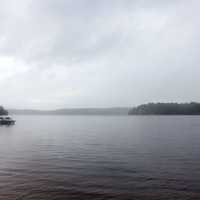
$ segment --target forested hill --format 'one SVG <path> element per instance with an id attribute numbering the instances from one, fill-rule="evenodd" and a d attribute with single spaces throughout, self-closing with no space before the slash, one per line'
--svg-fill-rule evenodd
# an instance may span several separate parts
<path id="1" fill-rule="evenodd" d="M 200 103 L 193 102 L 191 103 L 150 103 L 141 105 L 137 107 L 133 108 L 129 111 L 129 115 L 200 115 Z"/>
<path id="2" fill-rule="evenodd" d="M 0 106 L 0 115 L 8 115 L 8 111 L 3 108 L 3 106 Z"/>
<path id="3" fill-rule="evenodd" d="M 10 108 L 9 113 L 19 115 L 127 115 L 131 108 L 129 107 L 115 107 L 111 108 L 75 108 L 67 109 L 49 110 L 46 111 L 42 110 L 25 110 L 11 109 Z"/>

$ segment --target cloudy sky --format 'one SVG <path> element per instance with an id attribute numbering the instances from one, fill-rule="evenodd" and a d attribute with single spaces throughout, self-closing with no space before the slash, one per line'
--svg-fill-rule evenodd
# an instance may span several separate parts
<path id="1" fill-rule="evenodd" d="M 10 108 L 52 109 L 66 107 L 98 107 L 121 106 L 130 106 L 151 101 L 176 101 L 180 102 L 193 101 L 200 101 L 199 87 L 200 83 L 200 4 L 199 0 L 170 0 L 164 1 L 156 0 L 44 0 L 0 0 L 0 104 Z"/>

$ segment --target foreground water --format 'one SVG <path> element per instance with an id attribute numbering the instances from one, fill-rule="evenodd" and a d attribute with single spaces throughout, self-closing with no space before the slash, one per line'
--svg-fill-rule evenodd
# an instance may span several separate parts
<path id="1" fill-rule="evenodd" d="M 135 199 L 156 200 L 167 199 L 200 199 L 200 117 L 184 116 L 152 116 L 134 117 L 122 116 L 118 117 L 92 116 L 16 116 L 17 122 L 15 126 L 6 127 L 0 126 L 0 199 L 5 200 L 39 200 L 94 199 L 118 199 L 122 200 Z"/>

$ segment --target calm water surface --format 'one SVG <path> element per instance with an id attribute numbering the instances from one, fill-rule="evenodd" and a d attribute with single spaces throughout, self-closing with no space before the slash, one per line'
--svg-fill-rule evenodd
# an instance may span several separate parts
<path id="1" fill-rule="evenodd" d="M 196 116 L 155 116 L 131 117 L 125 116 L 115 117 L 111 116 L 107 117 L 103 116 L 16 116 L 17 122 L 15 126 L 6 127 L 0 126 L 0 199 L 5 200 L 55 200 L 78 199 L 90 200 L 91 199 L 118 199 L 122 200 L 139 199 L 151 200 L 172 199 L 200 199 L 200 117 Z"/>

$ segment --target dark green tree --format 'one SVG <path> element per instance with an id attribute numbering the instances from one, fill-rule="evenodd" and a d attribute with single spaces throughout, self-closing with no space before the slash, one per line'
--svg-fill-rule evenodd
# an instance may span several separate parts
<path id="1" fill-rule="evenodd" d="M 144 104 L 137 107 L 131 109 L 129 112 L 130 115 L 200 115 L 200 103 L 192 102 L 190 103 L 152 103 Z"/>
<path id="2" fill-rule="evenodd" d="M 3 108 L 5 107 L 1 106 L 0 107 L 0 115 L 8 115 L 8 111 Z"/>

